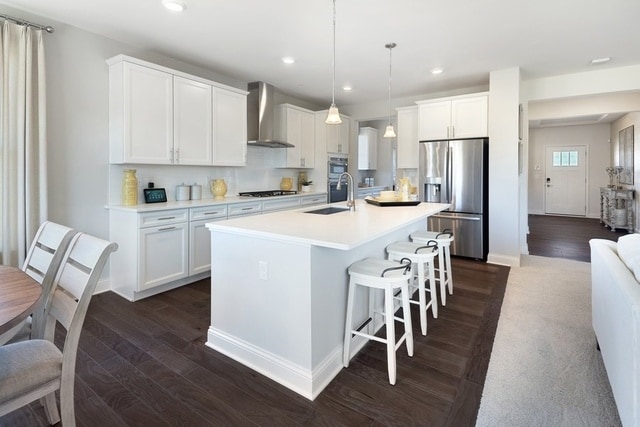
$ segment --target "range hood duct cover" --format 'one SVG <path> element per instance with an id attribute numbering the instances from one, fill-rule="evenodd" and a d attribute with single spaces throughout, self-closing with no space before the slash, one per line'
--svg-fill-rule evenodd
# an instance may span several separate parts
<path id="1" fill-rule="evenodd" d="M 247 133 L 249 146 L 257 146 L 277 148 L 283 148 L 294 147 L 294 145 L 285 141 L 274 140 L 275 119 L 274 114 L 274 90 L 273 86 L 263 82 L 253 82 L 248 85 L 249 93 L 247 99 Z"/>

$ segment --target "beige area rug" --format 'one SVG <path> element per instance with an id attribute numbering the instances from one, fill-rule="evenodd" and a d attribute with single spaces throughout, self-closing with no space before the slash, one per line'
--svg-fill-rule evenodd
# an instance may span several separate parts
<path id="1" fill-rule="evenodd" d="M 476 426 L 617 426 L 621 425 L 602 359 L 596 348 L 595 336 L 591 324 L 590 264 L 571 260 L 524 255 L 521 267 L 512 268 L 510 272 L 480 406 Z"/>

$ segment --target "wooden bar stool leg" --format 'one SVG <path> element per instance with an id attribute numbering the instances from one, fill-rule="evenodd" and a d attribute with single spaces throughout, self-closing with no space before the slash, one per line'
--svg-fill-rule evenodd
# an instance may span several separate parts
<path id="1" fill-rule="evenodd" d="M 438 274 L 437 276 L 440 287 L 441 300 L 443 306 L 446 305 L 446 273 L 447 269 L 445 261 L 445 248 L 443 244 L 439 243 L 438 246 L 438 266 L 437 270 Z M 435 270 L 435 263 L 434 268 Z"/>
<path id="2" fill-rule="evenodd" d="M 431 291 L 430 294 L 432 311 L 434 318 L 438 318 L 438 306 L 437 291 L 436 293 L 437 286 L 435 278 L 435 271 L 434 273 L 435 267 L 433 260 L 432 262 L 429 262 L 428 269 L 428 279 L 430 286 Z M 444 293 L 444 287 L 445 286 L 441 285 L 441 293 Z"/>
<path id="3" fill-rule="evenodd" d="M 395 334 L 394 305 L 393 291 L 391 287 L 387 287 L 384 294 L 386 333 L 389 381 L 391 385 L 395 385 L 396 381 L 396 362 L 395 345 L 396 347 Z"/>
<path id="4" fill-rule="evenodd" d="M 427 318 L 426 311 L 427 313 L 426 300 L 425 275 L 424 274 L 424 263 L 420 262 L 412 264 L 417 268 L 418 292 L 419 308 L 421 331 L 422 335 L 426 335 L 427 331 Z"/>
<path id="5" fill-rule="evenodd" d="M 408 355 L 413 357 L 414 351 L 414 347 L 411 318 L 410 309 L 409 287 L 408 284 L 402 284 L 402 302 L 403 316 L 406 336 L 405 340 L 407 348 Z"/>
<path id="6" fill-rule="evenodd" d="M 452 269 L 450 251 L 450 246 L 446 246 L 445 249 L 446 269 L 447 275 L 446 282 L 448 285 L 448 290 L 450 295 L 454 294 L 453 293 L 453 288 Z"/>
<path id="7" fill-rule="evenodd" d="M 348 368 L 350 360 L 350 344 L 352 337 L 351 338 L 352 333 L 351 333 L 353 318 L 353 311 L 354 297 L 356 284 L 354 278 L 350 278 L 349 283 L 347 306 L 345 325 L 344 347 L 343 350 L 343 366 Z"/>

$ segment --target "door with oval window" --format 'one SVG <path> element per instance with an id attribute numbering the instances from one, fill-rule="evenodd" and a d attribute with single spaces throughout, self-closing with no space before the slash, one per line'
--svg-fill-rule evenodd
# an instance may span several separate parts
<path id="1" fill-rule="evenodd" d="M 582 145 L 574 146 L 545 146 L 545 187 L 545 214 L 563 215 L 586 216 L 586 167 L 587 147 Z"/>

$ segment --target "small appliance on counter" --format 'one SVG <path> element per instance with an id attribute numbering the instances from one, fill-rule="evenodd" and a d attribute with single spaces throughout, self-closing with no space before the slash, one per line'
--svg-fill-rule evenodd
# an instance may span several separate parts
<path id="1" fill-rule="evenodd" d="M 156 203 L 167 202 L 166 192 L 164 188 L 155 188 L 153 181 L 148 183 L 148 188 L 143 189 L 144 197 L 145 199 L 145 203 Z"/>

